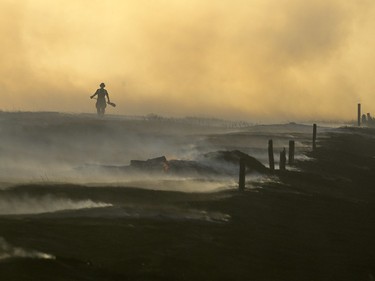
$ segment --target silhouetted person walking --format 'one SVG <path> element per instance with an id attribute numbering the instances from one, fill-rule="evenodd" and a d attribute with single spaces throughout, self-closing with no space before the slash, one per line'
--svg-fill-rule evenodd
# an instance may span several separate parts
<path id="1" fill-rule="evenodd" d="M 108 103 L 110 103 L 110 99 L 107 90 L 103 88 L 105 88 L 105 84 L 101 82 L 100 87 L 100 88 L 96 90 L 95 94 L 90 97 L 92 100 L 97 94 L 97 101 L 96 103 L 97 113 L 99 116 L 103 116 L 105 113 L 105 109 L 108 101 Z M 106 100 L 107 97 L 107 102 Z"/>

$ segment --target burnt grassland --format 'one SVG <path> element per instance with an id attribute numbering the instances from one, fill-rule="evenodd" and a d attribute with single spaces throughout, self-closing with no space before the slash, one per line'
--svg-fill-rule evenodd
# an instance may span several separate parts
<path id="1" fill-rule="evenodd" d="M 241 192 L 233 190 L 210 193 L 187 193 L 145 190 L 129 188 L 70 186 L 61 185 L 48 188 L 39 186 L 18 187 L 8 192 L 19 193 L 27 192 L 35 194 L 53 193 L 75 199 L 86 198 L 112 203 L 120 209 L 135 206 L 138 211 L 153 210 L 155 215 L 151 217 L 143 216 L 116 217 L 96 215 L 89 216 L 77 211 L 74 216 L 58 217 L 42 215 L 24 216 L 0 216 L 0 235 L 11 244 L 52 254 L 57 260 L 12 259 L 0 262 L 0 280 L 374 280 L 375 272 L 375 157 L 375 131 L 371 129 L 345 128 L 328 134 L 319 141 L 316 151 L 306 153 L 315 160 L 296 162 L 297 171 L 276 172 L 281 181 L 264 185 Z M 229 215 L 229 221 L 213 221 L 202 219 L 191 219 L 183 215 L 174 217 L 167 215 L 173 213 L 183 214 L 185 210 L 198 210 L 208 215 L 213 212 Z"/>

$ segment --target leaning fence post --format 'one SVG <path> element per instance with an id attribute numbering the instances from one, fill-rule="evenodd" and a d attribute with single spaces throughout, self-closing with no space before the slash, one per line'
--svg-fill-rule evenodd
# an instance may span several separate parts
<path id="1" fill-rule="evenodd" d="M 245 160 L 244 158 L 240 158 L 239 164 L 240 162 L 239 175 L 239 191 L 244 191 L 245 187 L 245 171 L 246 169 Z"/>
<path id="2" fill-rule="evenodd" d="M 286 154 L 285 147 L 280 153 L 280 157 L 279 168 L 281 171 L 285 171 L 286 169 Z"/>
<path id="3" fill-rule="evenodd" d="M 294 163 L 295 145 L 295 141 L 294 140 L 290 140 L 289 143 L 289 150 L 288 163 L 289 165 L 293 165 Z"/>
<path id="4" fill-rule="evenodd" d="M 315 124 L 313 124 L 313 151 L 317 150 L 316 149 L 316 145 L 317 129 L 317 125 Z"/>
<path id="5" fill-rule="evenodd" d="M 268 145 L 268 149 L 269 163 L 269 167 L 271 171 L 274 171 L 274 160 L 273 147 L 273 143 L 272 138 L 270 141 L 269 139 Z"/>

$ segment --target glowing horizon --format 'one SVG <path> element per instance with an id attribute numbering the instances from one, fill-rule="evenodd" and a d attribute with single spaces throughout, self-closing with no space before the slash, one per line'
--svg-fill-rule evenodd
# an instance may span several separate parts
<path id="1" fill-rule="evenodd" d="M 357 102 L 361 102 L 364 113 L 375 111 L 375 79 L 375 40 L 372 34 L 375 24 L 375 3 L 369 0 L 351 1 L 248 0 L 192 1 L 175 0 L 135 1 L 125 0 L 93 1 L 1 0 L 0 5 L 2 43 L 0 55 L 0 82 L 3 98 L 0 103 L 0 110 L 62 111 L 67 112 L 95 112 L 94 103 L 88 98 L 97 89 L 100 82 L 105 82 L 111 98 L 118 106 L 107 111 L 114 114 L 141 115 L 152 113 L 168 116 L 208 116 L 231 119 L 355 119 Z"/>

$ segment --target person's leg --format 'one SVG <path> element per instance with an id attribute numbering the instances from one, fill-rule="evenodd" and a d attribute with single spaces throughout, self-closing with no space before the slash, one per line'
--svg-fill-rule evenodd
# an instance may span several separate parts
<path id="1" fill-rule="evenodd" d="M 100 105 L 97 101 L 96 105 L 97 113 L 98 116 L 100 116 L 101 112 Z"/>
<path id="2" fill-rule="evenodd" d="M 103 116 L 103 109 L 104 108 L 100 107 L 98 109 L 98 114 L 99 116 Z"/>
<path id="3" fill-rule="evenodd" d="M 101 107 L 101 115 L 104 116 L 106 107 L 106 103 L 104 102 Z"/>

